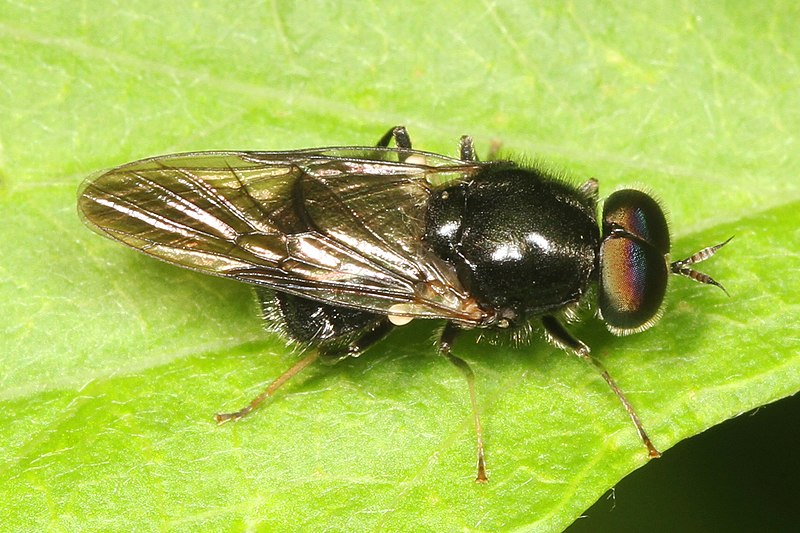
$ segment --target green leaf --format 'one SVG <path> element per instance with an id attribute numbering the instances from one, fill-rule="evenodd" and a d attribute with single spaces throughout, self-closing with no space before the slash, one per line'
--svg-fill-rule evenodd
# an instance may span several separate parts
<path id="1" fill-rule="evenodd" d="M 491 346 L 467 332 L 454 347 L 475 369 L 483 415 L 490 484 L 474 484 L 474 438 L 466 386 L 458 371 L 433 354 L 434 324 L 412 323 L 357 360 L 306 371 L 256 414 L 236 424 L 216 427 L 211 414 L 240 407 L 300 357 L 279 338 L 263 331 L 248 287 L 169 267 L 99 238 L 82 226 L 75 213 L 75 189 L 93 171 L 151 155 L 205 149 L 286 149 L 306 146 L 372 144 L 390 125 L 406 124 L 418 148 L 453 154 L 459 134 L 471 133 L 482 151 L 498 138 L 509 151 L 541 159 L 581 180 L 594 175 L 604 194 L 622 185 L 643 185 L 656 193 L 670 210 L 676 256 L 737 236 L 705 269 L 732 294 L 673 279 L 661 324 L 640 335 L 615 339 L 591 315 L 572 330 L 591 346 L 632 401 L 661 451 L 732 416 L 800 391 L 797 326 L 800 219 L 797 7 L 789 1 L 758 5 L 578 2 L 526 8 L 522 3 L 463 3 L 456 8 L 378 2 L 227 4 L 219 2 L 169 3 L 53 2 L 41 5 L 2 1 L 0 5 L 0 301 L 0 407 L 0 513 L 3 529 L 378 530 L 561 530 L 618 480 L 647 461 L 645 450 L 616 399 L 593 369 L 539 340 L 526 347 Z"/>

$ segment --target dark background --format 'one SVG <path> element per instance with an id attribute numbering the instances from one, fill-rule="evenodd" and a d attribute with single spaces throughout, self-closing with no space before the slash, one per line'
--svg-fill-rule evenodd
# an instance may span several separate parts
<path id="1" fill-rule="evenodd" d="M 568 529 L 568 533 L 607 531 L 687 532 L 722 531 L 726 532 L 797 531 L 800 525 L 800 456 L 797 421 L 800 414 L 800 395 L 795 395 L 725 422 L 697 436 L 683 441 L 623 480 L 592 507 Z"/>

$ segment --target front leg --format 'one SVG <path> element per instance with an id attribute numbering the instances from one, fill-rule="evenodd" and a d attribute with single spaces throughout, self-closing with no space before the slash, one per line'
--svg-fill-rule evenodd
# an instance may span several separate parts
<path id="1" fill-rule="evenodd" d="M 579 192 L 592 200 L 596 204 L 599 198 L 599 184 L 598 180 L 594 178 L 591 178 L 588 180 L 579 187 Z"/>
<path id="2" fill-rule="evenodd" d="M 541 318 L 549 341 L 557 347 L 571 352 L 592 364 L 598 371 L 621 402 L 632 421 L 640 438 L 648 450 L 649 456 L 653 458 L 660 457 L 661 453 L 657 450 L 648 436 L 636 412 L 619 387 L 600 362 L 591 356 L 589 347 L 570 333 L 557 318 L 548 315 Z"/>

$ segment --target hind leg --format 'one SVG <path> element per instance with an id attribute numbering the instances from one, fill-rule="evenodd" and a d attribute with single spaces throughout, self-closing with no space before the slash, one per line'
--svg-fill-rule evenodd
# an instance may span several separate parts
<path id="1" fill-rule="evenodd" d="M 336 361 L 349 356 L 357 356 L 384 337 L 392 330 L 393 326 L 385 316 L 373 313 L 341 307 L 283 293 L 277 293 L 263 289 L 256 290 L 264 314 L 271 327 L 275 327 L 293 340 L 313 347 L 312 352 L 296 363 L 272 382 L 266 389 L 243 408 L 235 412 L 215 414 L 215 419 L 219 424 L 232 420 L 238 420 L 251 412 L 272 395 L 284 384 L 311 364 L 321 357 L 331 361 Z"/>

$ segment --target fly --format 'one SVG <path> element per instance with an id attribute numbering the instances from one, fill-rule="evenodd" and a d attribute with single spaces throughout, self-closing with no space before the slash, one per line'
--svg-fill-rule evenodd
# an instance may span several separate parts
<path id="1" fill-rule="evenodd" d="M 486 482 L 487 475 L 473 373 L 467 362 L 451 352 L 459 331 L 476 328 L 507 331 L 521 338 L 537 322 L 550 343 L 592 363 L 623 405 L 651 458 L 660 456 L 627 398 L 585 343 L 573 336 L 565 326 L 592 285 L 598 285 L 596 308 L 611 333 L 625 335 L 646 330 L 659 320 L 670 273 L 723 288 L 709 276 L 691 267 L 711 257 L 730 240 L 701 250 L 682 260 L 670 262 L 670 234 L 662 208 L 649 194 L 633 189 L 619 190 L 606 199 L 598 222 L 598 182 L 592 178 L 578 187 L 543 170 L 504 160 L 478 161 L 470 136 L 461 137 L 459 159 L 414 149 L 404 127 L 389 130 L 374 147 L 339 147 L 272 152 L 250 151 L 200 152 L 161 156 L 127 164 L 92 177 L 79 188 L 78 209 L 87 225 L 101 234 L 170 264 L 253 284 L 268 325 L 310 350 L 307 355 L 274 381 L 247 406 L 236 412 L 215 415 L 219 423 L 244 417 L 299 372 L 319 358 L 335 360 L 359 355 L 394 329 L 416 319 L 445 320 L 437 350 L 466 376 L 477 439 L 477 482 Z"/>

